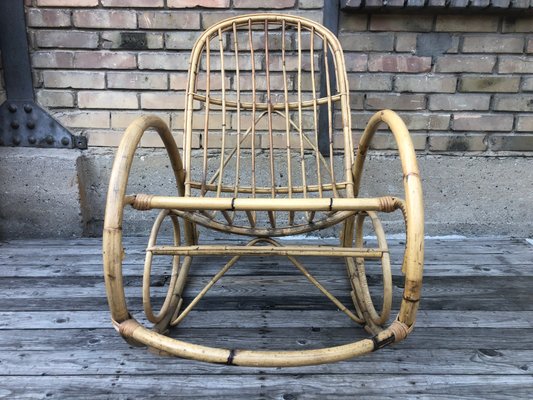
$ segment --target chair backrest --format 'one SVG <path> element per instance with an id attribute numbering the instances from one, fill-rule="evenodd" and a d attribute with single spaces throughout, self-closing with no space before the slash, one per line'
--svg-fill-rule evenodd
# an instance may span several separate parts
<path id="1" fill-rule="evenodd" d="M 223 21 L 206 30 L 196 43 L 191 56 L 185 112 L 184 158 L 186 171 L 185 184 L 186 195 L 229 197 L 340 197 L 353 195 L 351 169 L 353 158 L 348 84 L 342 50 L 336 37 L 321 25 L 305 18 L 275 14 L 255 14 L 240 16 Z M 319 151 L 319 111 L 321 107 L 328 111 L 320 115 L 327 118 L 326 133 L 330 155 L 337 149 L 343 149 L 342 155 L 323 158 Z M 202 150 L 194 155 L 200 159 L 193 160 L 192 144 L 195 137 L 199 138 Z M 325 77 L 325 96 L 320 97 L 320 71 Z"/>

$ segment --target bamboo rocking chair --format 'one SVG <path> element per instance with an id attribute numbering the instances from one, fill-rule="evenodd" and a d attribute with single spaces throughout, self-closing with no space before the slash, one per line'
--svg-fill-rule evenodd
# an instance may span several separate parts
<path id="1" fill-rule="evenodd" d="M 202 34 L 192 51 L 186 95 L 183 160 L 167 125 L 156 116 L 141 116 L 128 127 L 118 149 L 109 184 L 103 236 L 103 253 L 106 290 L 114 326 L 128 342 L 149 347 L 159 352 L 196 360 L 245 366 L 294 366 L 318 364 L 343 360 L 370 352 L 405 338 L 414 326 L 421 290 L 423 258 L 423 209 L 421 183 L 414 150 L 407 128 L 399 117 L 390 110 L 378 111 L 370 120 L 361 138 L 355 154 L 352 138 L 348 83 L 343 53 L 337 38 L 321 25 L 301 17 L 273 14 L 254 14 L 231 18 L 214 25 Z M 211 287 L 243 256 L 266 256 L 285 256 L 345 314 L 372 334 L 369 338 L 340 346 L 300 351 L 267 351 L 223 349 L 184 342 L 163 335 L 168 329 L 179 324 Z M 122 227 L 125 206 L 140 210 L 159 209 L 147 246 L 142 290 L 145 318 L 154 325 L 148 329 L 129 313 L 123 282 L 122 267 L 123 254 Z M 386 124 L 396 140 L 401 162 L 405 198 L 386 196 L 371 198 L 358 197 L 365 157 L 374 134 L 381 123 Z M 145 130 L 157 130 L 166 148 L 176 181 L 177 196 L 125 193 L 134 153 Z M 402 212 L 406 225 L 406 241 L 402 269 L 406 279 L 399 312 L 390 324 L 392 281 L 388 248 L 378 214 L 396 211 Z M 354 307 L 353 312 L 314 278 L 296 256 L 335 255 L 345 259 Z M 183 304 L 182 295 L 193 258 L 207 256 L 233 256 L 188 305 Z M 172 260 L 172 272 L 168 292 L 158 313 L 153 310 L 150 295 L 150 277 L 153 258 L 157 255 L 168 255 Z M 306 233 L 340 224 L 340 246 L 283 245 L 273 238 Z M 197 226 L 253 237 L 244 246 L 199 244 Z M 375 259 L 382 264 L 384 293 L 379 312 L 374 306 L 365 275 L 365 259 Z M 168 218 L 172 223 L 174 237 L 172 246 L 157 245 L 157 237 L 163 221 Z M 319 115 L 325 115 L 329 156 L 324 157 L 319 150 Z M 366 249 L 363 240 L 363 224 L 371 222 L 379 247 Z M 325 74 L 325 95 L 320 95 L 319 71 Z M 193 151 L 193 140 L 200 137 L 200 150 Z"/>

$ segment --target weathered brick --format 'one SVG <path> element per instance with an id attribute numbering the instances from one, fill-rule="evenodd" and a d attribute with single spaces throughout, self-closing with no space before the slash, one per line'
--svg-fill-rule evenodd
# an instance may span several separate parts
<path id="1" fill-rule="evenodd" d="M 462 49 L 463 53 L 522 53 L 524 46 L 524 37 L 511 37 L 499 35 L 487 35 L 481 36 L 475 35 L 477 36 L 468 36 L 464 37 Z"/>
<path id="2" fill-rule="evenodd" d="M 397 150 L 398 146 L 394 136 L 389 133 L 382 132 L 378 132 L 374 136 L 370 145 L 370 148 L 376 150 Z M 425 150 L 426 146 L 427 138 L 427 134 L 423 133 L 411 133 L 411 139 L 415 150 Z"/>
<path id="3" fill-rule="evenodd" d="M 533 77 L 525 77 L 523 78 L 522 91 L 533 91 Z"/>
<path id="4" fill-rule="evenodd" d="M 137 96 L 134 92 L 120 91 L 80 91 L 78 94 L 78 107 L 82 109 L 86 108 L 97 109 L 138 109 L 138 103 Z"/>
<path id="5" fill-rule="evenodd" d="M 160 137 L 156 132 L 146 132 L 141 139 L 140 146 L 143 147 L 150 147 L 161 148 L 165 146 Z M 183 143 L 183 135 L 182 130 L 178 132 L 172 132 L 172 135 L 176 143 Z M 193 135 L 191 144 L 192 148 L 199 148 L 199 140 L 198 135 Z"/>
<path id="6" fill-rule="evenodd" d="M 184 97 L 184 93 L 168 92 L 142 92 L 141 95 L 141 109 L 151 109 L 170 110 L 183 109 L 185 104 Z"/>
<path id="7" fill-rule="evenodd" d="M 401 113 L 401 116 L 409 130 L 448 130 L 450 122 L 450 114 L 424 113 L 417 112 L 415 113 Z"/>
<path id="8" fill-rule="evenodd" d="M 105 7 L 114 7 L 141 8 L 145 7 L 150 8 L 158 8 L 164 6 L 164 0 L 101 0 L 102 5 Z"/>
<path id="9" fill-rule="evenodd" d="M 192 48 L 199 36 L 199 33 L 194 31 L 185 31 L 181 32 L 171 32 L 165 33 L 165 44 L 167 49 L 182 49 L 188 50 L 192 49 Z M 213 41 L 211 49 L 213 49 Z M 218 43 L 215 44 L 218 46 Z"/>
<path id="10" fill-rule="evenodd" d="M 107 83 L 109 88 L 116 89 L 150 89 L 155 90 L 168 88 L 168 75 L 165 73 L 153 73 L 131 72 L 107 72 Z"/>
<path id="11" fill-rule="evenodd" d="M 342 31 L 353 31 L 351 32 L 360 31 L 366 31 L 368 24 L 368 16 L 365 14 L 356 14 L 340 13 L 340 19 L 339 26 Z"/>
<path id="12" fill-rule="evenodd" d="M 345 56 L 346 70 L 349 72 L 363 72 L 367 70 L 368 59 L 368 55 L 364 54 L 354 53 L 346 53 Z"/>
<path id="13" fill-rule="evenodd" d="M 74 111 L 72 112 L 66 112 L 54 113 L 54 117 L 59 120 L 62 124 L 68 128 L 90 128 L 94 129 L 101 128 L 110 128 L 110 113 L 107 111 Z"/>
<path id="14" fill-rule="evenodd" d="M 507 111 L 520 112 L 533 111 L 533 94 L 524 95 L 513 94 L 515 95 L 498 95 L 494 96 L 494 100 L 493 109 L 499 111 Z"/>
<path id="15" fill-rule="evenodd" d="M 234 8 L 253 8 L 251 9 L 262 8 L 277 9 L 292 8 L 295 6 L 296 0 L 272 0 L 268 2 L 259 2 L 256 0 L 234 0 L 233 3 Z"/>
<path id="16" fill-rule="evenodd" d="M 74 53 L 74 57 L 73 64 L 74 68 L 93 69 L 131 69 L 136 68 L 136 63 L 135 56 L 136 55 L 122 52 L 96 51 L 78 51 Z"/>
<path id="17" fill-rule="evenodd" d="M 114 129 L 124 129 L 128 127 L 133 121 L 142 115 L 137 111 L 133 112 L 129 111 L 112 111 L 111 114 L 111 127 Z M 155 115 L 161 118 L 170 127 L 170 115 L 167 113 L 155 113 Z"/>
<path id="18" fill-rule="evenodd" d="M 37 47 L 44 48 L 54 47 L 55 48 L 98 48 L 98 33 L 96 32 L 75 31 L 69 30 L 40 30 L 34 33 Z"/>
<path id="19" fill-rule="evenodd" d="M 459 90 L 462 92 L 518 92 L 520 83 L 520 78 L 507 76 L 508 77 L 492 76 L 463 76 L 460 81 Z"/>
<path id="20" fill-rule="evenodd" d="M 101 89 L 105 88 L 105 74 L 102 72 L 90 71 L 92 72 L 80 71 L 70 71 L 46 70 L 42 72 L 43 85 L 48 88 L 74 88 L 97 89 Z"/>
<path id="21" fill-rule="evenodd" d="M 395 80 L 395 90 L 399 92 L 441 93 L 454 93 L 456 89 L 456 85 L 457 79 L 452 76 L 430 75 L 418 75 L 414 76 L 398 75 Z"/>
<path id="22" fill-rule="evenodd" d="M 159 70 L 188 70 L 189 55 L 184 53 L 160 53 L 156 52 L 144 53 L 138 53 L 138 61 L 140 69 Z"/>
<path id="23" fill-rule="evenodd" d="M 74 93 L 62 90 L 60 91 L 41 89 L 37 90 L 36 97 L 39 104 L 45 107 L 55 108 L 60 107 L 74 107 Z"/>
<path id="24" fill-rule="evenodd" d="M 533 151 L 533 135 L 523 134 L 517 135 L 491 135 L 489 139 L 493 151 Z"/>
<path id="25" fill-rule="evenodd" d="M 396 36 L 396 41 L 395 50 L 398 52 L 408 52 L 413 53 L 416 51 L 417 41 L 417 35 L 413 33 L 397 33 Z"/>
<path id="26" fill-rule="evenodd" d="M 390 33 L 345 33 L 339 37 L 341 45 L 345 51 L 392 51 L 394 44 L 394 34 Z"/>
<path id="27" fill-rule="evenodd" d="M 433 16 L 429 15 L 419 15 L 415 17 L 408 15 L 401 15 L 387 14 L 383 15 L 377 14 L 371 15 L 370 24 L 370 30 L 375 31 L 387 31 L 392 32 L 397 31 L 420 32 L 427 32 L 431 31 L 433 23 Z"/>
<path id="28" fill-rule="evenodd" d="M 526 17 L 508 17 L 504 18 L 502 28 L 502 33 L 512 33 L 525 32 L 523 33 L 533 32 L 533 17 L 530 16 Z"/>
<path id="29" fill-rule="evenodd" d="M 533 115 L 520 115 L 517 117 L 517 121 L 516 130 L 520 132 L 533 132 Z"/>
<path id="30" fill-rule="evenodd" d="M 171 11 L 146 11 L 139 13 L 138 20 L 139 28 L 144 29 L 172 29 L 189 30 L 200 29 L 200 17 L 199 13 L 195 12 Z"/>
<path id="31" fill-rule="evenodd" d="M 496 63 L 496 56 L 473 56 L 451 55 L 446 55 L 437 58 L 436 64 L 435 68 L 436 72 L 476 72 L 483 73 L 492 72 L 493 68 Z"/>
<path id="32" fill-rule="evenodd" d="M 299 4 L 298 4 L 300 9 L 307 9 L 322 8 L 324 4 L 324 0 L 299 0 Z"/>
<path id="33" fill-rule="evenodd" d="M 368 63 L 368 69 L 372 72 L 406 72 L 410 73 L 423 72 L 429 72 L 431 69 L 431 57 L 422 57 L 402 55 L 377 55 L 371 54 Z"/>
<path id="34" fill-rule="evenodd" d="M 474 135 L 430 135 L 428 139 L 429 150 L 439 152 L 455 152 L 484 151 L 487 149 L 486 136 L 473 134 Z"/>
<path id="35" fill-rule="evenodd" d="M 533 39 L 529 39 L 527 40 L 526 51 L 528 53 L 533 53 Z"/>
<path id="36" fill-rule="evenodd" d="M 215 24 L 216 23 L 228 18 L 233 17 L 240 15 L 240 13 L 234 11 L 216 12 L 211 12 L 203 11 L 201 14 L 201 19 L 202 29 L 205 29 Z"/>
<path id="37" fill-rule="evenodd" d="M 31 8 L 27 10 L 27 14 L 26 14 L 28 26 L 33 27 L 67 27 L 71 26 L 71 20 L 70 13 L 66 10 L 61 10 L 39 9 Z"/>
<path id="38" fill-rule="evenodd" d="M 458 131 L 512 131 L 514 119 L 513 115 L 497 114 L 454 114 L 452 124 L 453 130 Z"/>
<path id="39" fill-rule="evenodd" d="M 385 109 L 406 110 L 421 110 L 426 108 L 426 99 L 424 95 L 418 94 L 380 94 L 372 93 L 367 95 L 366 100 L 366 109 L 375 110 Z"/>
<path id="40" fill-rule="evenodd" d="M 36 0 L 36 5 L 46 7 L 94 7 L 98 6 L 98 0 Z"/>
<path id="41" fill-rule="evenodd" d="M 137 25 L 136 14 L 130 11 L 102 10 L 78 10 L 73 12 L 72 20 L 75 27 L 94 28 L 123 29 L 135 29 Z"/>
<path id="42" fill-rule="evenodd" d="M 353 110 L 360 110 L 364 109 L 364 107 L 365 95 L 361 93 L 351 93 L 350 96 L 350 108 Z"/>
<path id="43" fill-rule="evenodd" d="M 476 94 L 437 94 L 429 96 L 429 109 L 432 110 L 475 110 L 488 110 L 490 103 L 490 95 Z"/>
<path id="44" fill-rule="evenodd" d="M 37 51 L 32 54 L 32 68 L 73 68 L 74 60 L 74 53 L 69 51 Z"/>
<path id="45" fill-rule="evenodd" d="M 187 74 L 186 72 L 182 72 L 180 73 L 171 73 L 170 76 L 170 89 L 173 90 L 185 90 L 187 87 Z M 203 78 L 204 83 L 205 81 L 205 74 Z"/>
<path id="46" fill-rule="evenodd" d="M 163 33 L 151 32 L 111 31 L 103 31 L 101 34 L 102 48 L 107 49 L 142 50 L 147 49 L 162 49 L 164 46 Z"/>
<path id="47" fill-rule="evenodd" d="M 348 77 L 349 82 L 350 90 L 357 91 L 392 91 L 392 76 L 388 75 L 366 74 L 349 74 Z"/>
<path id="48" fill-rule="evenodd" d="M 92 130 L 88 131 L 87 136 L 88 147 L 118 147 L 122 138 L 122 131 L 96 130 Z"/>
<path id="49" fill-rule="evenodd" d="M 230 4 L 230 0 L 168 0 L 168 8 L 189 8 L 196 7 L 217 8 L 229 8 Z"/>
<path id="50" fill-rule="evenodd" d="M 533 73 L 533 57 L 508 56 L 509 57 L 500 57 L 500 60 L 498 68 L 498 73 Z"/>
<path id="51" fill-rule="evenodd" d="M 499 16 L 483 15 L 455 15 L 441 15 L 437 16 L 436 26 L 435 31 L 459 32 L 496 32 L 498 28 Z"/>

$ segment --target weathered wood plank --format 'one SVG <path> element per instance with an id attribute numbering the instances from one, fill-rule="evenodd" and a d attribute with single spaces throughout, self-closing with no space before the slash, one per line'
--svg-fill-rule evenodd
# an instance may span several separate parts
<path id="1" fill-rule="evenodd" d="M 289 328 L 247 328 L 233 329 L 230 335 L 221 335 L 220 329 L 207 327 L 197 328 L 177 329 L 170 332 L 171 337 L 206 345 L 234 348 L 254 347 L 260 345 L 265 341 L 274 348 L 286 348 L 291 347 L 304 349 L 330 346 L 348 343 L 360 337 L 365 337 L 366 333 L 354 327 L 338 328 L 323 327 Z M 395 349 L 463 350 L 482 349 L 533 350 L 533 330 L 520 328 L 425 328 L 417 326 L 408 339 L 395 346 Z M 128 347 L 123 340 L 111 326 L 105 328 L 91 329 L 69 329 L 21 330 L 15 334 L 9 330 L 0 330 L 1 351 L 49 351 L 64 350 L 121 351 Z"/>
<path id="2" fill-rule="evenodd" d="M 222 312 L 216 311 L 192 311 L 179 327 L 186 328 L 198 328 L 210 326 L 215 326 L 221 328 L 249 328 L 258 327 L 269 328 L 284 327 L 288 328 L 299 327 L 338 327 L 357 326 L 342 313 L 333 311 L 267 310 L 255 311 L 239 310 Z M 417 319 L 417 327 L 456 327 L 499 328 L 533 328 L 533 311 L 510 312 L 494 311 L 470 311 L 420 310 Z M 50 312 L 0 312 L 0 329 L 41 329 L 104 328 L 110 326 L 110 317 L 108 312 L 102 311 L 62 311 Z"/>
<path id="3" fill-rule="evenodd" d="M 0 394 L 3 398 L 76 398 L 82 394 L 93 399 L 107 399 L 111 396 L 122 398 L 130 397 L 157 398 L 167 397 L 174 398 L 261 398 L 270 399 L 297 398 L 302 395 L 306 398 L 323 399 L 327 396 L 338 398 L 352 398 L 356 395 L 360 397 L 378 399 L 396 399 L 400 397 L 413 399 L 452 398 L 468 399 L 491 398 L 506 399 L 527 398 L 533 390 L 533 377 L 525 375 L 510 376 L 476 375 L 411 375 L 333 374 L 324 379 L 322 374 L 298 375 L 291 377 L 261 370 L 255 375 L 238 375 L 239 368 L 234 367 L 235 375 L 177 375 L 174 380 L 160 375 L 134 376 L 105 375 L 85 376 L 45 377 L 4 377 Z"/>
<path id="4" fill-rule="evenodd" d="M 308 367 L 278 369 L 275 373 L 284 375 L 297 374 L 364 374 L 370 371 L 375 374 L 385 374 L 408 375 L 412 374 L 453 375 L 530 375 L 530 371 L 533 367 L 533 350 L 467 349 L 460 350 L 422 349 L 404 349 L 397 345 L 394 349 L 387 348 L 370 356 L 333 364 Z M 2 376 L 38 376 L 43 374 L 52 377 L 83 375 L 189 375 L 194 374 L 227 375 L 229 371 L 226 365 L 212 365 L 156 355 L 142 349 L 133 350 L 122 347 L 112 352 L 98 349 L 90 350 L 69 350 L 0 352 L 2 360 Z M 257 373 L 257 368 L 241 368 L 238 374 L 247 375 Z M 266 348 L 266 344 L 253 347 Z"/>

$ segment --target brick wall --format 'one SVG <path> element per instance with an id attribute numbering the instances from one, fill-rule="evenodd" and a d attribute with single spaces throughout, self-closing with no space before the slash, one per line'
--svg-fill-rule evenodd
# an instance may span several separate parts
<path id="1" fill-rule="evenodd" d="M 417 150 L 428 153 L 465 153 L 495 155 L 533 151 L 533 17 L 509 17 L 494 15 L 366 14 L 362 13 L 341 13 L 339 37 L 345 50 L 350 79 L 354 133 L 360 133 L 372 112 L 382 108 L 394 108 L 404 117 L 414 137 Z M 131 120 L 143 113 L 155 113 L 167 121 L 178 137 L 182 126 L 183 92 L 190 49 L 202 30 L 217 21 L 232 15 L 257 11 L 261 4 L 268 5 L 268 9 L 299 14 L 321 22 L 323 0 L 280 0 L 265 2 L 252 0 L 27 0 L 27 17 L 37 100 L 74 133 L 87 135 L 91 146 L 114 146 Z M 395 147 L 389 135 L 382 135 L 375 142 L 375 148 L 385 150 Z M 148 136 L 142 144 L 151 147 L 155 142 Z"/>

